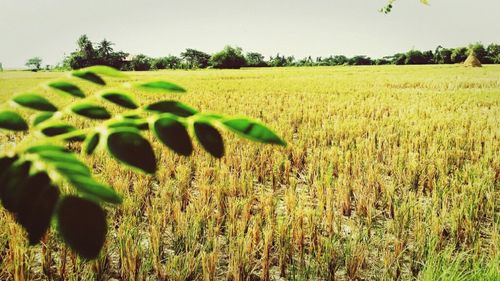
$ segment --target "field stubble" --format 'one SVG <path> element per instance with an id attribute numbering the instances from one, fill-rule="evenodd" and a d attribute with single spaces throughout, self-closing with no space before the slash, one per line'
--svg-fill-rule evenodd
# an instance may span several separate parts
<path id="1" fill-rule="evenodd" d="M 448 280 L 494 280 L 499 274 L 500 96 L 500 66 L 487 66 L 481 69 L 469 69 L 456 66 L 386 67 L 346 67 L 181 71 L 131 73 L 134 79 L 163 78 L 188 88 L 188 94 L 171 96 L 200 110 L 250 116 L 260 120 L 276 130 L 289 144 L 286 148 L 253 144 L 225 133 L 226 156 L 220 160 L 212 158 L 198 147 L 192 157 L 183 159 L 159 144 L 155 145 L 160 167 L 156 177 L 137 174 L 122 167 L 112 159 L 98 154 L 87 158 L 100 179 L 110 184 L 125 196 L 123 205 L 108 211 L 109 225 L 108 240 L 100 258 L 92 262 L 81 261 L 50 231 L 42 246 L 28 247 L 22 230 L 4 210 L 0 211 L 0 280 L 21 279 L 107 280 L 111 278 L 126 280 L 383 280 L 401 279 Z M 0 72 L 0 101 L 8 99 L 12 94 L 30 90 L 42 81 L 59 77 L 61 73 Z M 135 97 L 143 103 L 159 100 L 158 96 L 143 94 Z M 18 136 L 1 136 L 3 143 Z M 98 88 L 82 82 L 89 91 Z"/>

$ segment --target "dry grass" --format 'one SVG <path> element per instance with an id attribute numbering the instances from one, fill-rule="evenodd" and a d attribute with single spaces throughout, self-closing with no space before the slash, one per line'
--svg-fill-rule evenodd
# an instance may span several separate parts
<path id="1" fill-rule="evenodd" d="M 132 74 L 136 79 L 162 77 L 185 87 L 190 91 L 178 99 L 202 110 L 245 115 L 260 119 L 278 132 L 290 145 L 286 148 L 257 145 L 225 134 L 227 156 L 217 161 L 199 149 L 191 158 L 180 158 L 156 143 L 160 166 L 157 176 L 151 177 L 130 172 L 108 157 L 97 155 L 86 160 L 93 165 L 98 176 L 124 194 L 124 204 L 117 209 L 108 209 L 109 225 L 108 241 L 100 259 L 85 263 L 76 257 L 60 243 L 53 231 L 47 236 L 43 246 L 28 247 L 22 231 L 4 211 L 0 212 L 0 280 L 42 279 L 71 280 L 217 280 L 494 280 L 499 277 L 500 85 L 500 67 L 494 66 L 472 69 L 455 66 L 431 66 L 403 67 L 366 67 L 302 68 L 148 72 Z M 60 73 L 26 73 L 0 72 L 1 101 L 14 93 L 28 90 L 46 78 L 59 77 Z M 137 97 L 145 102 L 157 99 L 149 94 Z"/>

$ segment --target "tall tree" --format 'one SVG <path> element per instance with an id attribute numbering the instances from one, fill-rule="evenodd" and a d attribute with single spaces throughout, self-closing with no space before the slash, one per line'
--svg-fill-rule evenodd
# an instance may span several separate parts
<path id="1" fill-rule="evenodd" d="M 37 71 L 41 69 L 42 59 L 39 57 L 35 57 L 28 59 L 28 60 L 25 65 L 25 66 L 29 68 L 33 71 Z"/>
<path id="2" fill-rule="evenodd" d="M 209 64 L 210 55 L 198 50 L 188 48 L 183 52 L 181 54 L 181 58 L 184 59 L 187 64 L 189 68 L 206 68 Z"/>

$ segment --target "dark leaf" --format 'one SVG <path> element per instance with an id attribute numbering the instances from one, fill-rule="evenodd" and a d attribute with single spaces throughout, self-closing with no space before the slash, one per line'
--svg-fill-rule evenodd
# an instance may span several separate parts
<path id="1" fill-rule="evenodd" d="M 68 133 L 73 131 L 77 129 L 76 128 L 70 125 L 62 123 L 52 123 L 42 128 L 41 131 L 44 135 L 49 136 L 55 136 Z"/>
<path id="2" fill-rule="evenodd" d="M 5 209 L 11 212 L 15 212 L 18 210 L 19 202 L 19 195 L 20 191 L 19 187 L 24 185 L 28 179 L 29 173 L 31 166 L 31 162 L 24 162 L 20 164 L 16 164 L 12 165 L 5 171 L 0 179 L 0 195 L 1 201 Z"/>
<path id="3" fill-rule="evenodd" d="M 148 141 L 141 136 L 140 134 L 133 130 L 120 129 L 110 134 L 107 139 L 107 145 L 110 152 L 115 158 L 127 164 L 137 168 L 147 173 L 154 173 L 156 170 L 156 162 L 154 153 L 152 148 Z"/>
<path id="4" fill-rule="evenodd" d="M 19 207 L 15 215 L 16 215 L 17 221 L 24 227 L 28 234 L 28 238 L 31 245 L 38 243 L 49 228 L 52 215 L 55 209 L 56 204 L 59 197 L 59 192 L 58 188 L 50 183 L 50 179 L 45 172 L 40 172 L 30 177 L 23 187 L 19 186 L 20 191 L 19 200 Z"/>
<path id="5" fill-rule="evenodd" d="M 73 196 L 67 196 L 61 200 L 57 211 L 58 223 L 58 230 L 65 242 L 78 254 L 82 257 L 89 260 L 97 257 L 104 243 L 107 231 L 106 215 L 103 209 L 97 204 L 89 200 Z"/>
<path id="6" fill-rule="evenodd" d="M 86 96 L 85 95 L 81 89 L 77 86 L 68 82 L 64 81 L 56 81 L 48 84 L 49 87 L 53 88 L 76 97 L 82 98 Z"/>
<path id="7" fill-rule="evenodd" d="M 114 92 L 107 92 L 102 94 L 101 93 L 102 98 L 106 99 L 106 100 L 115 104 L 122 107 L 130 109 L 134 109 L 138 108 L 138 107 L 131 97 L 126 94 L 122 93 Z"/>
<path id="8" fill-rule="evenodd" d="M 198 121 L 194 123 L 194 129 L 196 136 L 198 140 L 205 150 L 213 156 L 217 158 L 221 158 L 224 154 L 224 146 L 222 137 L 218 131 L 214 127 L 209 124 L 205 122 Z"/>
<path id="9" fill-rule="evenodd" d="M 0 179 L 1 179 L 3 175 L 11 166 L 14 162 L 18 160 L 17 154 L 16 156 L 12 157 L 5 156 L 5 157 L 0 158 Z M 0 184 L 0 189 L 2 188 L 1 185 L 1 181 Z"/>
<path id="10" fill-rule="evenodd" d="M 163 81 L 151 81 L 153 82 L 148 82 L 137 84 L 136 87 L 147 90 L 156 90 L 169 92 L 173 92 L 182 93 L 187 91 L 183 88 L 175 84 L 169 82 Z"/>
<path id="11" fill-rule="evenodd" d="M 227 127 L 233 131 L 244 137 L 254 141 L 265 143 L 276 144 L 285 146 L 287 144 L 280 138 L 271 130 L 265 126 L 259 123 L 243 118 L 233 118 L 235 119 L 224 120 L 222 123 Z"/>
<path id="12" fill-rule="evenodd" d="M 93 133 L 88 136 L 87 137 L 84 144 L 84 150 L 87 155 L 88 155 L 92 154 L 98 145 L 99 144 L 100 134 L 97 132 Z"/>
<path id="13" fill-rule="evenodd" d="M 73 112 L 79 115 L 89 118 L 94 119 L 98 119 L 102 120 L 109 119 L 111 116 L 109 112 L 103 107 L 102 106 L 94 105 L 86 103 L 82 103 L 80 104 L 74 105 L 71 109 Z"/>
<path id="14" fill-rule="evenodd" d="M 0 129 L 4 129 L 14 131 L 23 131 L 28 129 L 28 125 L 27 124 L 24 120 L 18 113 L 11 111 L 1 111 L 0 114 Z"/>
<path id="15" fill-rule="evenodd" d="M 183 124 L 176 120 L 172 118 L 168 117 L 162 117 L 155 121 L 154 126 L 154 132 L 160 141 L 170 148 L 176 152 L 181 155 L 188 156 L 192 154 L 193 148 L 190 137 L 186 129 Z"/>
<path id="16" fill-rule="evenodd" d="M 32 123 L 35 127 L 36 126 L 45 121 L 51 118 L 54 114 L 51 112 L 43 112 L 34 116 L 34 118 L 32 119 Z"/>
<path id="17" fill-rule="evenodd" d="M 27 93 L 28 94 L 25 94 L 19 95 L 13 98 L 13 101 L 18 104 L 25 107 L 36 110 L 43 111 L 54 112 L 58 110 L 56 106 L 55 106 L 49 101 L 45 98 L 41 96 L 40 95 Z"/>
<path id="18" fill-rule="evenodd" d="M 179 102 L 173 101 L 161 101 L 148 105 L 145 110 L 166 113 L 171 113 L 178 116 L 184 117 L 188 117 L 193 115 L 197 113 L 198 112 L 194 109 L 186 105 Z"/>
<path id="19" fill-rule="evenodd" d="M 72 75 L 81 79 L 88 80 L 86 81 L 92 82 L 99 85 L 105 85 L 106 83 L 100 76 L 92 72 L 89 72 L 81 70 L 77 70 L 72 72 Z"/>

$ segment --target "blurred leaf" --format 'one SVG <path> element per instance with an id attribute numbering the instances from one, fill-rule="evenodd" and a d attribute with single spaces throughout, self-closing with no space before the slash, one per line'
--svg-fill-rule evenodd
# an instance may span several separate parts
<path id="1" fill-rule="evenodd" d="M 153 126 L 154 132 L 158 139 L 168 147 L 176 152 L 181 155 L 188 156 L 192 154 L 193 148 L 190 137 L 186 129 L 183 124 L 176 120 L 172 118 L 168 117 L 162 117 L 155 121 Z"/>
<path id="2" fill-rule="evenodd" d="M 46 150 L 40 151 L 35 152 L 41 157 L 41 159 L 49 163 L 63 176 L 69 180 L 72 175 L 79 175 L 90 176 L 91 174 L 90 169 L 73 154 L 73 153 L 65 151 Z"/>
<path id="3" fill-rule="evenodd" d="M 56 82 L 51 82 L 47 85 L 50 87 L 69 94 L 76 97 L 83 98 L 85 97 L 85 95 L 81 89 L 77 86 L 68 82 L 64 81 L 54 81 Z"/>
<path id="4" fill-rule="evenodd" d="M 77 129 L 76 128 L 70 125 L 63 123 L 57 122 L 53 122 L 49 124 L 48 124 L 41 129 L 41 131 L 44 135 L 49 136 L 55 136 L 68 133 L 73 131 Z"/>
<path id="5" fill-rule="evenodd" d="M 50 183 L 50 179 L 44 171 L 29 177 L 29 178 L 23 186 L 18 186 L 19 192 L 19 202 L 18 209 L 15 214 L 17 221 L 24 227 L 28 234 L 28 239 L 30 244 L 33 245 L 39 242 L 47 231 L 50 225 L 51 219 L 59 197 L 59 192 L 58 188 Z"/>
<path id="6" fill-rule="evenodd" d="M 23 131 L 28 129 L 28 125 L 27 124 L 24 120 L 18 113 L 11 111 L 1 111 L 0 114 L 0 129 L 4 129 L 14 131 Z"/>
<path id="7" fill-rule="evenodd" d="M 244 118 L 235 118 L 231 119 L 225 120 L 221 122 L 227 127 L 240 135 L 253 141 L 272 144 L 276 144 L 285 146 L 287 144 L 271 130 L 265 126 L 257 122 Z"/>
<path id="8" fill-rule="evenodd" d="M 71 183 L 76 187 L 79 192 L 86 194 L 103 201 L 109 203 L 114 204 L 118 204 L 122 203 L 122 199 L 120 195 L 115 191 L 111 188 L 94 180 L 91 177 L 78 175 L 72 175 L 68 177 Z"/>
<path id="9" fill-rule="evenodd" d="M 116 159 L 150 174 L 154 173 L 156 170 L 156 162 L 154 153 L 152 148 L 148 141 L 141 136 L 140 134 L 133 130 L 120 129 L 108 135 L 107 144 L 109 151 Z"/>
<path id="10" fill-rule="evenodd" d="M 67 152 L 67 151 L 65 147 L 49 144 L 45 144 L 47 145 L 39 145 L 33 146 L 27 149 L 26 150 L 27 153 L 37 153 L 50 151 L 61 152 Z"/>
<path id="11" fill-rule="evenodd" d="M 77 254 L 86 259 L 93 259 L 97 257 L 104 243 L 107 231 L 106 215 L 103 209 L 97 204 L 89 200 L 73 196 L 67 196 L 61 200 L 57 211 L 58 225 L 58 230 L 64 240 Z"/>
<path id="12" fill-rule="evenodd" d="M 151 111 L 165 113 L 171 113 L 178 116 L 184 117 L 188 117 L 193 115 L 197 113 L 197 110 L 194 109 L 186 105 L 179 102 L 173 101 L 161 101 L 149 105 L 145 108 L 146 110 Z"/>
<path id="13" fill-rule="evenodd" d="M 106 85 L 106 82 L 98 75 L 92 72 L 88 72 L 80 70 L 77 70 L 70 73 L 74 76 L 94 83 L 100 85 Z"/>
<path id="14" fill-rule="evenodd" d="M 108 119 L 112 116 L 111 115 L 104 107 L 87 103 L 82 103 L 74 105 L 71 109 L 72 111 L 77 114 L 88 118 L 95 119 L 103 120 Z"/>
<path id="15" fill-rule="evenodd" d="M 157 90 L 169 92 L 172 92 L 183 93 L 187 91 L 183 88 L 175 84 L 169 82 L 163 81 L 150 81 L 152 82 L 148 82 L 137 84 L 136 83 L 136 87 L 139 88 L 147 90 Z"/>
<path id="16" fill-rule="evenodd" d="M 18 160 L 18 156 L 17 155 L 13 157 L 4 156 L 6 157 L 0 157 L 0 179 L 1 179 L 3 175 L 11 166 L 14 162 Z M 2 186 L 0 183 L 0 188 L 1 190 Z"/>
<path id="17" fill-rule="evenodd" d="M 22 106 L 32 109 L 42 111 L 54 112 L 58 110 L 56 106 L 55 106 L 49 101 L 45 98 L 41 96 L 40 95 L 27 93 L 28 94 L 17 95 L 17 96 L 13 98 L 13 101 Z"/>
<path id="18" fill-rule="evenodd" d="M 84 68 L 74 71 L 72 72 L 83 73 L 92 73 L 110 77 L 121 78 L 127 78 L 127 75 L 126 75 L 122 72 L 112 67 L 101 65 L 95 65 L 97 66 L 92 66 Z"/>
<path id="19" fill-rule="evenodd" d="M 88 155 L 92 154 L 98 145 L 99 144 L 100 134 L 97 132 L 95 132 L 86 137 L 86 139 L 84 143 L 84 150 L 87 155 Z"/>
<path id="20" fill-rule="evenodd" d="M 43 112 L 34 116 L 34 117 L 32 120 L 33 127 L 34 126 L 36 126 L 45 121 L 53 117 L 54 114 L 51 112 Z"/>
<path id="21" fill-rule="evenodd" d="M 0 179 L 0 195 L 1 201 L 5 209 L 11 212 L 16 212 L 18 209 L 19 199 L 18 201 L 20 191 L 19 187 L 24 185 L 28 178 L 31 166 L 31 162 L 26 161 L 19 164 L 10 165 L 10 167 L 5 171 Z"/>
<path id="22" fill-rule="evenodd" d="M 112 122 L 108 124 L 107 125 L 108 128 L 130 128 L 140 130 L 145 130 L 149 128 L 149 124 L 145 121 L 139 120 L 132 119 L 134 120 L 130 120 L 124 119 L 126 120 L 121 120 Z"/>
<path id="23" fill-rule="evenodd" d="M 213 156 L 217 158 L 221 158 L 224 154 L 224 146 L 222 137 L 218 131 L 214 127 L 207 123 L 198 121 L 194 123 L 194 129 L 196 136 L 198 140 L 205 150 Z"/>
<path id="24" fill-rule="evenodd" d="M 130 109 L 134 109 L 138 108 L 138 107 L 133 100 L 129 95 L 123 93 L 113 92 L 108 92 L 101 94 L 102 95 L 100 96 L 108 101 L 113 103 L 119 106 Z"/>

